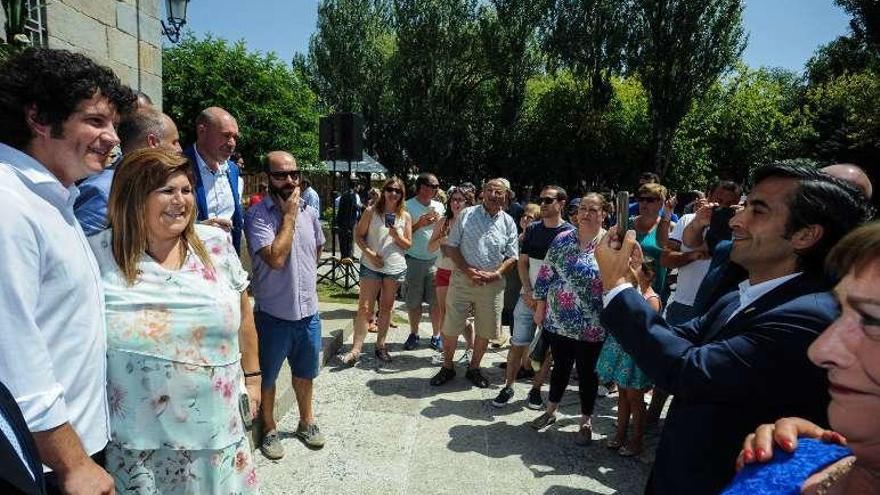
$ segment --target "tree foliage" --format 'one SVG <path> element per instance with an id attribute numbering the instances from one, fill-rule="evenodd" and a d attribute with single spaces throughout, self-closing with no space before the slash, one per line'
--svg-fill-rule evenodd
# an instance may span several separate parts
<path id="1" fill-rule="evenodd" d="M 633 59 L 648 94 L 650 119 L 652 123 L 652 144 L 654 151 L 654 170 L 663 177 L 667 170 L 677 127 L 690 109 L 692 102 L 706 92 L 713 83 L 735 63 L 745 47 L 745 43 L 741 20 L 743 8 L 742 0 L 635 0 L 636 21 L 635 32 L 638 50 Z"/>
<path id="2" fill-rule="evenodd" d="M 194 121 L 200 111 L 209 106 L 219 106 L 229 111 L 237 120 L 241 136 L 237 148 L 246 159 L 246 164 L 255 167 L 263 155 L 273 150 L 286 150 L 294 154 L 300 162 L 306 165 L 317 163 L 317 130 L 318 110 L 316 96 L 300 77 L 272 53 L 266 55 L 247 51 L 244 42 L 231 43 L 210 37 L 200 41 L 188 36 L 177 45 L 163 50 L 163 109 L 174 119 L 181 131 L 182 141 L 190 142 L 194 140 Z"/>

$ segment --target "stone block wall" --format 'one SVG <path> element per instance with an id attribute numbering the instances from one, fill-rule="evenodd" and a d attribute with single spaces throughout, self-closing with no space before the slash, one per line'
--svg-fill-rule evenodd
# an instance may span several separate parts
<path id="1" fill-rule="evenodd" d="M 124 83 L 145 93 L 161 108 L 162 96 L 161 36 L 160 17 L 161 13 L 160 0 L 53 0 L 48 2 L 46 11 L 49 47 L 66 49 L 83 53 L 91 57 L 99 63 L 112 69 Z"/>

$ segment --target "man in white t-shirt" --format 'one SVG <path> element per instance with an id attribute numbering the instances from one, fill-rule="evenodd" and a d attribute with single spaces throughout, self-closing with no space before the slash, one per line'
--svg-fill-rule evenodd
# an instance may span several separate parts
<path id="1" fill-rule="evenodd" d="M 708 269 L 711 262 L 709 253 L 703 249 L 692 249 L 682 242 L 683 233 L 688 224 L 695 219 L 695 214 L 691 213 L 682 216 L 676 224 L 669 236 L 669 241 L 661 257 L 661 264 L 669 268 L 678 268 L 678 275 L 676 289 L 670 297 L 664 315 L 670 325 L 680 324 L 690 320 L 693 316 L 692 308 L 697 291 Z M 720 180 L 713 184 L 707 201 L 712 205 L 722 208 L 730 208 L 739 202 L 742 190 L 736 182 Z"/>

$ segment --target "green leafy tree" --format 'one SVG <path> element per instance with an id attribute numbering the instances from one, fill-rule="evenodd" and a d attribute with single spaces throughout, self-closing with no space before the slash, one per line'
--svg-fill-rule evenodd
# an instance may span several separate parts
<path id="1" fill-rule="evenodd" d="M 853 17 L 850 24 L 854 34 L 857 38 L 865 40 L 870 45 L 872 45 L 875 51 L 880 51 L 880 1 L 874 0 L 835 0 L 835 3 L 843 8 Z"/>
<path id="2" fill-rule="evenodd" d="M 482 177 L 487 172 L 485 158 L 489 137 L 493 135 L 491 112 L 487 103 L 492 81 L 480 35 L 480 14 L 476 0 L 394 0 L 394 24 L 396 28 L 397 48 L 392 65 L 392 86 L 399 112 L 401 142 L 406 153 L 407 169 L 432 170 L 450 179 Z"/>
<path id="3" fill-rule="evenodd" d="M 669 166 L 676 130 L 696 99 L 700 98 L 720 76 L 726 72 L 739 57 L 745 45 L 742 23 L 742 0 L 635 0 L 634 35 L 638 49 L 632 60 L 648 93 L 650 118 L 652 125 L 653 169 L 663 177 Z"/>
<path id="4" fill-rule="evenodd" d="M 246 165 L 255 169 L 261 157 L 275 149 L 291 151 L 303 165 L 317 164 L 317 134 L 318 116 L 316 96 L 302 79 L 272 53 L 266 55 L 248 51 L 243 41 L 231 44 L 223 40 L 209 37 L 200 41 L 189 35 L 177 45 L 163 50 L 163 108 L 178 124 L 184 141 L 194 141 L 194 121 L 200 111 L 209 106 L 219 106 L 229 111 L 237 120 L 241 136 L 237 147 L 246 159 Z"/>
<path id="5" fill-rule="evenodd" d="M 546 18 L 543 45 L 548 54 L 551 68 L 558 65 L 568 68 L 578 77 L 589 81 L 588 89 L 590 97 L 586 102 L 590 108 L 600 111 L 611 101 L 613 88 L 610 77 L 623 71 L 627 46 L 631 42 L 629 25 L 632 14 L 632 2 L 615 0 L 552 0 L 552 5 Z"/>

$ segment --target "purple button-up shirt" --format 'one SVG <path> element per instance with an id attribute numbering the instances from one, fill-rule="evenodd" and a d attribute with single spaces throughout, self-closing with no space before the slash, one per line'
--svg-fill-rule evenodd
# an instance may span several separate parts
<path id="1" fill-rule="evenodd" d="M 318 304 L 316 288 L 317 274 L 317 250 L 325 241 L 317 210 L 302 202 L 296 219 L 292 247 L 287 261 L 282 268 L 277 270 L 270 267 L 258 253 L 262 249 L 271 245 L 282 225 L 282 212 L 271 196 L 267 196 L 258 204 L 248 209 L 244 219 L 244 227 L 249 251 L 252 259 L 253 275 L 252 284 L 256 308 L 277 318 L 294 321 L 316 314 L 318 310 Z"/>

